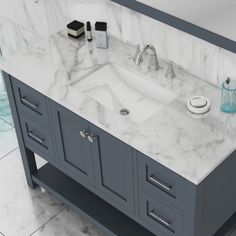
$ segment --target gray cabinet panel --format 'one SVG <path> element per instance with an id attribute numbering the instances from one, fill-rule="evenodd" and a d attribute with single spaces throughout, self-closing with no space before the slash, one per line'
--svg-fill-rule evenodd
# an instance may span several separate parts
<path id="1" fill-rule="evenodd" d="M 96 127 L 90 128 L 91 132 L 96 135 L 96 141 L 92 144 L 93 150 L 94 163 L 96 176 L 95 180 L 97 188 L 103 192 L 106 197 L 107 195 L 107 200 L 112 200 L 120 205 L 124 208 L 129 211 L 134 211 L 134 193 L 133 162 L 133 152 L 131 147 L 127 145 L 115 138 L 109 134 Z"/>
<path id="2" fill-rule="evenodd" d="M 72 174 L 75 179 L 79 181 L 80 178 L 89 182 L 92 183 L 94 182 L 93 171 L 91 146 L 87 138 L 80 135 L 80 131 L 87 130 L 88 132 L 88 122 L 77 115 L 59 105 L 55 103 L 51 103 L 51 108 L 53 112 L 54 127 L 57 143 L 58 149 L 58 153 L 59 157 L 64 169 L 71 174 Z"/>
<path id="3" fill-rule="evenodd" d="M 49 121 L 47 103 L 47 98 L 43 95 L 29 87 L 23 83 L 15 79 L 12 79 L 12 81 L 14 93 L 16 104 L 18 108 L 29 115 L 30 117 L 35 119 L 47 125 Z"/>
<path id="4" fill-rule="evenodd" d="M 139 192 L 139 214 L 142 219 L 149 223 L 151 228 L 150 228 L 153 232 L 154 233 L 158 235 L 163 235 L 159 232 L 165 233 L 163 234 L 170 236 L 176 235 L 174 236 L 183 236 L 183 216 L 177 213 L 177 212 L 160 201 L 152 197 L 143 191 L 141 189 Z"/>
<path id="5" fill-rule="evenodd" d="M 171 203 L 175 207 L 183 210 L 184 206 L 185 196 L 185 180 L 165 167 L 154 161 L 139 152 L 137 155 L 138 159 L 138 178 L 139 184 L 148 190 L 155 194 L 169 203 Z"/>

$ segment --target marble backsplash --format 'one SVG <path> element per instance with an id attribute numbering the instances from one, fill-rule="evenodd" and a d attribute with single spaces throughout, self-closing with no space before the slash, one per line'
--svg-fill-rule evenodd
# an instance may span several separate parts
<path id="1" fill-rule="evenodd" d="M 187 71 L 217 86 L 221 86 L 221 84 L 228 76 L 236 79 L 236 55 L 228 51 L 209 43 L 162 23 L 152 19 L 146 16 L 119 5 L 108 0 L 64 0 L 64 7 L 61 0 L 54 0 L 54 3 L 59 12 L 57 14 L 57 19 L 53 13 L 51 18 L 48 16 L 51 27 L 49 31 L 54 32 L 60 29 L 56 27 L 59 20 L 60 24 L 63 20 L 66 22 L 75 19 L 85 22 L 88 20 L 93 23 L 98 20 L 102 20 L 108 22 L 108 30 L 110 34 L 125 42 L 129 42 L 133 44 L 139 44 L 143 46 L 147 44 L 153 44 L 156 48 L 159 58 L 169 61 L 170 60 L 181 66 Z M 61 28 L 65 27 L 61 23 Z"/>
<path id="2" fill-rule="evenodd" d="M 93 23 L 100 20 L 108 22 L 108 30 L 109 34 L 125 42 L 129 42 L 133 44 L 139 44 L 143 46 L 147 44 L 153 44 L 156 48 L 159 58 L 169 61 L 170 60 L 181 66 L 187 71 L 217 86 L 221 86 L 221 84 L 228 76 L 236 79 L 236 55 L 228 51 L 164 24 L 112 2 L 109 0 L 38 0 L 31 1 L 21 0 L 11 0 L 6 4 L 5 0 L 0 0 L 0 7 L 5 4 L 5 7 L 0 9 L 0 15 L 4 15 L 9 18 L 29 31 L 42 37 L 47 37 L 65 28 L 65 25 L 72 20 L 76 19 L 85 22 L 89 20 Z M 13 9 L 12 6 L 18 6 L 17 15 L 11 14 L 9 9 Z M 4 25 L 1 21 L 0 25 Z M 2 34 L 1 27 L 0 32 Z"/>

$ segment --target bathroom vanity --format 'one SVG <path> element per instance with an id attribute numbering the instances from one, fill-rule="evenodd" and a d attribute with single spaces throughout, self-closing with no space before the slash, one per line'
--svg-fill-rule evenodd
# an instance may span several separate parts
<path id="1" fill-rule="evenodd" d="M 224 116 L 220 118 L 219 101 L 215 99 L 221 90 L 213 86 L 183 73 L 177 74 L 176 83 L 167 89 L 163 72 L 142 76 L 140 71 L 136 74 L 132 59 L 134 49 L 114 39 L 110 39 L 110 49 L 105 53 L 94 48 L 93 58 L 97 58 L 92 64 L 87 45 L 68 40 L 65 33 L 60 33 L 50 42 L 46 41 L 13 57 L 10 62 L 3 63 L 4 76 L 13 116 L 28 185 L 32 188 L 41 186 L 57 198 L 100 227 L 107 235 L 128 236 L 213 236 L 216 232 L 236 211 L 236 190 L 231 182 L 236 178 L 235 168 L 236 164 L 235 141 L 227 132 L 224 125 Z M 195 119 L 187 114 L 185 107 L 186 96 L 200 92 L 208 94 L 214 105 L 207 118 Z M 83 63 L 74 64 L 70 69 L 77 72 L 68 78 L 68 65 L 61 64 L 74 55 L 75 49 Z M 159 107 L 155 112 L 145 116 L 139 115 L 137 107 Z M 130 116 L 123 117 L 120 111 L 122 104 L 130 105 Z M 36 166 L 35 153 L 46 160 L 47 164 L 40 168 Z M 138 104 L 132 106 L 137 100 L 131 101 L 139 92 L 142 96 Z M 54 41 L 61 50 L 54 50 Z M 54 52 L 53 56 L 48 57 L 48 52 Z M 94 86 L 98 89 L 94 93 Z M 144 91 L 139 91 L 140 86 Z"/>

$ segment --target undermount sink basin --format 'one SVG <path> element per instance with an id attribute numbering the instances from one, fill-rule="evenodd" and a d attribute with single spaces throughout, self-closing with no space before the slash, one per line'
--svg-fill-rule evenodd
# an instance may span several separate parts
<path id="1" fill-rule="evenodd" d="M 157 111 L 175 99 L 175 95 L 167 90 L 159 86 L 155 81 L 136 72 L 133 72 L 125 68 L 115 64 L 107 64 L 83 80 L 73 85 L 74 88 L 87 95 L 104 106 L 120 114 L 120 115 L 129 117 L 133 122 L 138 123 L 143 122 L 157 113 Z"/>

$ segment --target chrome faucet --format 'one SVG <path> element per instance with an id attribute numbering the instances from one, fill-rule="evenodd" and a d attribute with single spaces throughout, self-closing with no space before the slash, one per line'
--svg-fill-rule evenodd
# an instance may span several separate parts
<path id="1" fill-rule="evenodd" d="M 142 51 L 140 51 L 140 46 L 138 45 L 134 59 L 134 61 L 136 65 L 140 65 L 141 64 L 143 60 L 143 56 L 146 51 L 149 50 L 153 53 L 150 56 L 149 65 L 148 69 L 150 70 L 148 71 L 157 71 L 161 68 L 160 67 L 158 60 L 156 51 L 154 47 L 155 46 L 150 45 L 146 45 Z"/>

